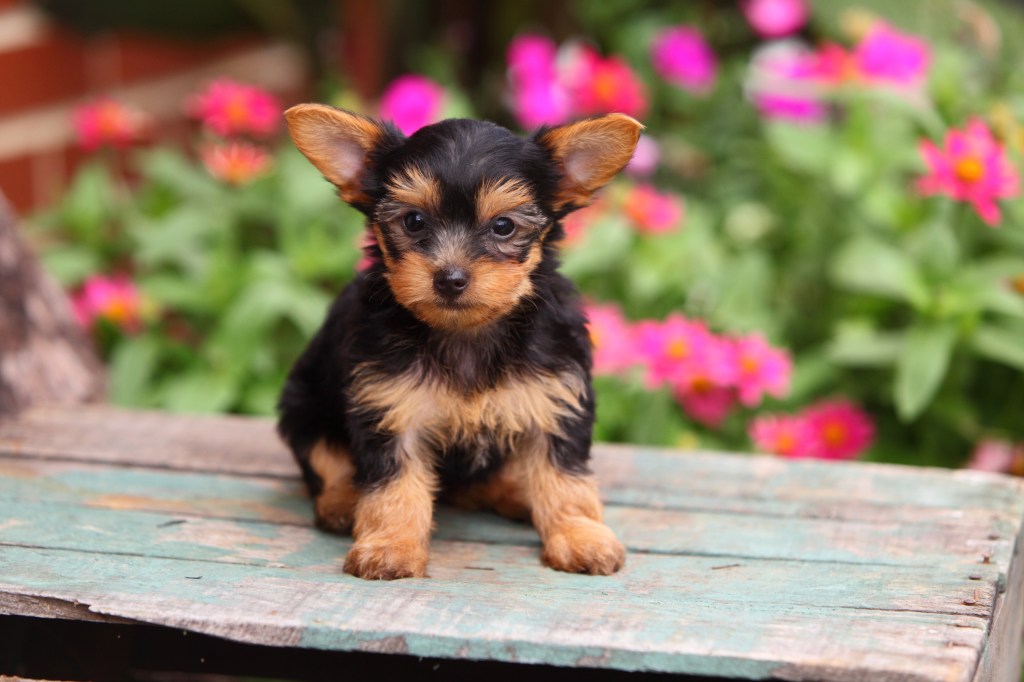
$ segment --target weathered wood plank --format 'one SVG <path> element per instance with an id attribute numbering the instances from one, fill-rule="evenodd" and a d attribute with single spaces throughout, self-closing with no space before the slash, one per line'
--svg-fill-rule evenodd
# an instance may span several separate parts
<path id="1" fill-rule="evenodd" d="M 786 601 L 792 605 L 837 608 L 915 611 L 985 617 L 991 612 L 998 587 L 1005 580 L 995 564 L 964 567 L 933 554 L 931 562 L 912 565 L 863 564 L 792 558 L 785 562 L 745 557 L 711 557 L 642 552 L 633 554 L 628 567 L 615 584 L 643 585 L 644 594 L 670 600 L 700 598 L 711 601 L 777 604 L 779 585 L 786 585 Z M 92 554 L 126 555 L 292 569 L 322 573 L 339 573 L 342 558 L 352 541 L 304 527 L 202 518 L 185 519 L 167 514 L 89 509 L 69 505 L 20 503 L 0 506 L 0 546 L 69 550 Z M 443 531 L 447 520 L 458 519 L 463 525 L 486 526 L 494 522 L 483 515 L 454 512 L 441 521 L 430 570 L 436 565 L 456 580 L 480 583 L 482 598 L 495 580 L 504 586 L 514 584 L 519 576 L 504 570 L 507 561 L 514 565 L 525 552 L 539 561 L 539 546 L 536 542 L 484 543 L 479 549 L 465 549 L 476 543 L 458 540 Z M 477 577 L 473 572 L 483 567 L 466 568 L 453 577 L 450 553 L 460 560 L 473 551 L 496 574 Z M 547 582 L 548 589 L 569 590 L 593 588 L 593 582 L 580 583 L 555 572 Z M 628 542 L 630 532 L 617 528 Z"/>
<path id="2" fill-rule="evenodd" d="M 555 574 L 539 565 L 529 549 L 453 542 L 431 567 L 433 579 L 372 583 L 337 574 L 266 568 L 132 556 L 107 556 L 69 551 L 8 547 L 0 555 L 0 588 L 10 593 L 82 602 L 97 612 L 248 641 L 283 646 L 400 652 L 415 655 L 547 663 L 764 679 L 971 680 L 985 634 L 985 619 L 972 616 L 854 608 L 810 607 L 786 602 L 714 599 L 715 581 L 744 582 L 725 571 L 714 571 L 708 559 L 658 572 L 655 567 L 674 561 L 672 557 L 639 556 L 625 573 L 607 579 Z M 658 579 L 675 574 L 673 589 L 657 588 Z M 788 590 L 793 584 L 780 582 L 775 588 Z"/>
<path id="3" fill-rule="evenodd" d="M 901 565 L 979 565 L 986 557 L 997 562 L 1009 557 L 1018 523 L 985 510 L 950 521 L 907 523 L 897 518 L 885 523 L 812 518 L 760 517 L 744 514 L 635 508 L 612 505 L 606 508 L 606 520 L 624 539 L 630 550 L 739 558 L 765 558 Z M 32 511 L 36 517 L 55 516 L 69 504 L 87 507 L 173 513 L 185 518 L 198 516 L 230 520 L 249 520 L 305 525 L 311 524 L 311 505 L 296 481 L 58 463 L 0 460 L 0 518 L 17 518 Z M 538 543 L 534 529 L 487 515 L 466 515 L 440 506 L 437 536 L 443 539 L 530 545 Z M 5 536 L 0 522 L 0 541 Z"/>
<path id="4" fill-rule="evenodd" d="M 762 515 L 802 516 L 859 520 L 891 520 L 892 508 L 918 509 L 919 518 L 956 517 L 965 509 L 983 509 L 1024 511 L 1024 482 L 981 472 L 942 470 L 858 463 L 855 476 L 842 464 L 817 461 L 786 461 L 773 457 L 692 453 L 628 446 L 596 445 L 593 464 L 609 501 L 629 506 L 719 510 Z M 239 417 L 182 416 L 91 406 L 70 409 L 50 408 L 31 410 L 16 420 L 0 423 L 0 455 L 105 463 L 219 473 L 231 473 L 294 478 L 296 467 L 277 438 L 270 420 Z"/>

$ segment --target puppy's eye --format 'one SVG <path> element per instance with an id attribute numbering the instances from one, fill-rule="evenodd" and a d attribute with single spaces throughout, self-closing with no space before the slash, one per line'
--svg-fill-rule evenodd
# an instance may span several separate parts
<path id="1" fill-rule="evenodd" d="M 491 229 L 494 234 L 499 237 L 509 237 L 515 230 L 515 225 L 511 219 L 504 217 L 499 217 L 492 222 Z"/>
<path id="2" fill-rule="evenodd" d="M 403 220 L 404 226 L 409 233 L 418 233 L 426 227 L 426 220 L 423 215 L 417 212 L 411 212 L 406 214 Z"/>

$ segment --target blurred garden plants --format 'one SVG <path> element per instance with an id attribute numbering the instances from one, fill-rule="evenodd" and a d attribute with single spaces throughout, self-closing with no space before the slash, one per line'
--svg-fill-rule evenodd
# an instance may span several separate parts
<path id="1" fill-rule="evenodd" d="M 1024 134 L 1024 73 L 1009 68 L 1024 32 L 1024 17 L 1008 12 L 997 21 L 983 6 L 965 2 L 947 29 L 926 38 L 866 10 L 827 11 L 799 0 L 746 0 L 707 17 L 682 4 L 630 16 L 634 3 L 612 2 L 580 9 L 584 34 L 560 43 L 541 33 L 521 32 L 508 45 L 502 91 L 511 124 L 522 130 L 616 110 L 642 119 L 648 127 L 627 174 L 591 206 L 568 217 L 563 270 L 583 291 L 591 322 L 598 399 L 597 439 L 769 452 L 788 457 L 855 458 L 1024 472 L 1024 213 L 1019 176 Z M 48 265 L 73 294 L 76 314 L 109 360 L 112 399 L 117 403 L 190 411 L 272 412 L 285 372 L 319 324 L 331 299 L 359 267 L 366 234 L 361 215 L 336 200 L 330 187 L 281 137 L 281 106 L 272 96 L 245 84 L 219 79 L 182 105 L 198 123 L 194 146 L 183 150 L 153 142 L 145 114 L 106 98 L 81 108 L 74 119 L 82 148 L 95 151 L 58 207 L 35 218 Z M 461 92 L 440 75 L 411 73 L 394 80 L 374 107 L 341 92 L 338 101 L 394 121 L 406 134 L 450 114 L 472 115 L 470 103 L 489 94 Z"/>

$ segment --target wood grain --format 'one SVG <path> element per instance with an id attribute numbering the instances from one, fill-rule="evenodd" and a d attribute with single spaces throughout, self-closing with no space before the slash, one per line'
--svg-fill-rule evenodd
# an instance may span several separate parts
<path id="1" fill-rule="evenodd" d="M 792 463 L 770 458 L 606 446 L 594 450 L 610 523 L 631 550 L 625 570 L 609 579 L 561 574 L 541 567 L 536 532 L 494 516 L 438 508 L 428 579 L 373 584 L 341 574 L 340 566 L 351 540 L 313 530 L 311 509 L 290 459 L 266 420 L 176 416 L 91 407 L 78 409 L 39 408 L 0 425 L 0 612 L 67 618 L 110 618 L 167 625 L 258 644 L 669 672 L 751 679 L 826 680 L 1015 680 L 1024 610 L 1021 563 L 1024 492 L 1019 481 L 994 475 L 856 464 Z"/>

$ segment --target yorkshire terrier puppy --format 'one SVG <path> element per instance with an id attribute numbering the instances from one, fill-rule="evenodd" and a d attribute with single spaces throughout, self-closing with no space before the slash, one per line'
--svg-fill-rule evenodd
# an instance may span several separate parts
<path id="1" fill-rule="evenodd" d="M 425 576 L 435 496 L 440 492 L 457 504 L 532 521 L 542 538 L 544 564 L 562 571 L 608 575 L 620 569 L 626 549 L 602 521 L 602 505 L 587 465 L 595 410 L 591 379 L 591 345 L 574 286 L 557 272 L 557 248 L 564 235 L 561 219 L 588 202 L 632 157 L 642 126 L 627 115 L 614 114 L 545 129 L 526 140 L 493 123 L 452 119 L 422 128 L 407 138 L 389 124 L 323 105 L 301 104 L 285 112 L 295 145 L 338 190 L 341 198 L 365 214 L 377 243 L 369 249 L 373 266 L 356 276 L 335 301 L 326 321 L 292 369 L 280 400 L 279 432 L 296 457 L 315 501 L 316 522 L 322 529 L 353 532 L 354 542 L 345 561 L 345 571 L 370 580 Z"/>

